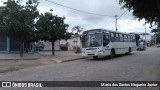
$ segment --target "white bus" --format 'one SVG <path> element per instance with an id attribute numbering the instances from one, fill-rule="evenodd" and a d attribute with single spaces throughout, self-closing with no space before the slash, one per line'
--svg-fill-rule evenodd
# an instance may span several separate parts
<path id="1" fill-rule="evenodd" d="M 89 57 L 87 56 L 91 56 L 95 59 L 96 59 L 100 56 L 110 56 L 110 58 L 113 58 L 115 55 L 120 54 L 129 54 L 133 51 L 136 50 L 136 43 L 135 36 L 130 34 L 114 31 L 103 29 L 95 29 L 91 30 L 88 30 L 83 32 L 82 35 L 81 39 L 82 41 L 82 56 Z"/>

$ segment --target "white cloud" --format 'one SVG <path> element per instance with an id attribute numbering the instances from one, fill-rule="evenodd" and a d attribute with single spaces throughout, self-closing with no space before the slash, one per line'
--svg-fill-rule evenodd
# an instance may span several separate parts
<path id="1" fill-rule="evenodd" d="M 99 16 L 85 13 L 69 9 L 49 2 L 45 1 L 39 5 L 39 8 L 44 9 L 46 10 L 41 10 L 39 11 L 44 11 L 51 8 L 55 11 L 54 14 L 57 14 L 61 16 L 66 16 L 66 24 L 67 22 L 70 26 L 69 29 L 76 25 L 79 25 L 85 29 L 85 30 L 97 28 L 103 28 L 113 30 L 115 30 L 115 18 L 113 17 L 107 17 L 109 16 L 113 16 L 117 14 L 118 16 L 122 15 L 123 12 L 125 12 L 125 10 L 121 10 L 118 0 L 81 0 L 57 0 L 50 0 L 50 1 L 76 9 L 83 11 L 90 12 L 103 15 L 107 15 L 105 16 Z M 128 12 L 128 10 L 118 21 L 118 30 L 122 32 L 142 32 L 144 27 L 143 24 L 144 24 L 144 20 L 143 20 L 140 22 L 136 20 L 131 20 L 135 17 L 132 16 L 132 12 Z M 122 21 L 120 20 L 124 20 L 124 22 Z M 145 26 L 148 27 L 148 25 Z M 44 7 L 46 8 L 43 8 Z M 124 23 L 125 22 L 127 23 Z M 137 29 L 138 28 L 140 29 Z"/>
<path id="2" fill-rule="evenodd" d="M 38 10 L 43 13 L 47 12 L 51 9 L 53 9 L 53 14 L 56 15 L 61 16 L 65 16 L 66 18 L 65 22 L 70 25 L 69 29 L 76 25 L 80 25 L 85 30 L 99 28 L 103 28 L 113 30 L 115 30 L 115 18 L 113 17 L 107 17 L 110 16 L 114 16 L 116 15 L 121 16 L 124 11 L 125 13 L 126 9 L 122 10 L 120 5 L 119 4 L 119 0 L 49 0 L 50 2 L 49 2 L 46 0 L 39 0 L 40 2 L 39 7 L 38 5 Z M 133 20 L 132 12 L 128 12 L 128 11 L 119 19 L 118 20 L 118 30 L 122 32 L 141 32 L 145 31 L 142 29 L 146 27 L 143 26 L 144 23 L 144 19 L 140 22 L 136 20 Z M 97 14 L 105 15 L 107 16 L 101 16 L 89 14 L 73 10 L 51 3 L 51 2 L 53 2 L 70 7 L 76 9 L 83 11 L 89 12 Z M 150 32 L 150 30 L 148 30 L 149 25 L 146 25 L 148 32 Z M 141 29 L 136 29 L 139 28 Z"/>

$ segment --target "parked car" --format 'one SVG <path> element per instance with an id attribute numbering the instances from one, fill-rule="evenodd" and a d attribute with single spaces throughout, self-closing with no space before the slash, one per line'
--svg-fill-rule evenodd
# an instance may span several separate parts
<path id="1" fill-rule="evenodd" d="M 62 51 L 67 51 L 68 49 L 67 45 L 62 44 L 61 43 L 60 48 Z"/>
<path id="2" fill-rule="evenodd" d="M 39 51 L 45 50 L 44 49 L 44 43 L 40 41 L 38 42 L 37 42 L 36 46 L 36 50 Z"/>

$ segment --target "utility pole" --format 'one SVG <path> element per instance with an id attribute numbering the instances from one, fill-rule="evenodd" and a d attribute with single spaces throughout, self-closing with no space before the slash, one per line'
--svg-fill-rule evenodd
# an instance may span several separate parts
<path id="1" fill-rule="evenodd" d="M 117 27 L 117 19 L 118 21 L 117 17 L 119 16 L 115 15 L 115 30 L 117 31 L 118 30 Z"/>

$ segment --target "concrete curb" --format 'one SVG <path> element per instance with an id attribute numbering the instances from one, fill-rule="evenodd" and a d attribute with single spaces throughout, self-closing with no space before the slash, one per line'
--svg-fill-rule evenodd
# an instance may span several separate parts
<path id="1" fill-rule="evenodd" d="M 84 57 L 80 58 L 77 58 L 65 60 L 61 60 L 49 58 L 52 60 L 56 63 L 60 63 L 67 62 L 71 61 L 84 59 L 88 58 L 90 57 Z"/>
<path id="2" fill-rule="evenodd" d="M 90 57 L 78 57 L 80 58 L 76 58 L 70 59 L 62 60 L 54 58 L 47 58 L 55 62 L 56 63 L 60 63 L 72 61 L 77 60 L 89 58 Z M 37 54 L 42 55 L 44 54 L 42 54 L 38 52 L 36 52 Z M 45 56 L 46 55 L 44 55 L 44 56 Z"/>

